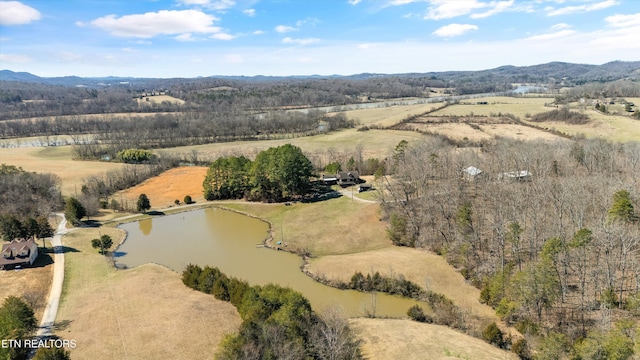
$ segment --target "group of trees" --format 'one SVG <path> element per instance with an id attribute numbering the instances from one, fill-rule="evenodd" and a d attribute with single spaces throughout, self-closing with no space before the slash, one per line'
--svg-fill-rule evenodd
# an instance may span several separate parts
<path id="1" fill-rule="evenodd" d="M 6 241 L 11 241 L 20 238 L 26 238 L 42 239 L 53 236 L 54 230 L 45 216 L 39 216 L 35 218 L 29 217 L 21 221 L 20 219 L 10 214 L 0 215 L 0 236 Z"/>
<path id="2" fill-rule="evenodd" d="M 30 340 L 33 333 L 38 325 L 32 308 L 20 298 L 13 296 L 8 296 L 0 307 L 0 340 L 4 340 L 3 344 L 0 348 L 0 359 L 23 360 L 30 359 L 31 347 L 24 345 L 24 340 Z M 36 360 L 70 360 L 69 352 L 62 348 L 54 347 L 44 347 L 38 348 L 33 359 Z M 16 342 L 21 342 L 18 346 Z"/>
<path id="3" fill-rule="evenodd" d="M 191 264 L 183 271 L 182 279 L 185 286 L 214 295 L 218 300 L 229 301 L 237 308 L 243 321 L 237 334 L 226 336 L 216 356 L 217 359 L 345 359 L 361 359 L 358 343 L 349 327 L 345 317 L 335 309 L 328 310 L 321 314 L 315 313 L 306 298 L 296 291 L 271 284 L 264 286 L 251 286 L 244 281 L 228 277 L 218 269 L 207 266 L 203 268 Z"/>
<path id="4" fill-rule="evenodd" d="M 254 162 L 242 156 L 238 157 L 227 157 L 219 158 L 210 165 L 203 185 L 206 200 L 244 198 L 255 201 L 279 201 L 304 194 L 308 190 L 312 173 L 312 165 L 299 148 L 290 144 L 266 150 L 259 153 Z"/>
<path id="5" fill-rule="evenodd" d="M 640 143 L 615 144 L 602 140 L 543 142 L 520 142 L 501 139 L 480 149 L 455 149 L 436 138 L 397 149 L 393 157 L 394 178 L 383 178 L 382 207 L 386 218 L 390 220 L 389 235 L 399 245 L 429 248 L 445 256 L 470 281 L 482 289 L 482 300 L 496 308 L 497 313 L 506 321 L 517 326 L 529 337 L 557 332 L 566 338 L 567 349 L 582 339 L 590 339 L 596 329 L 603 329 L 605 338 L 623 317 L 640 314 L 640 232 L 637 210 L 640 163 Z M 502 172 L 527 170 L 533 175 L 531 181 L 497 180 Z M 460 171 L 471 164 L 484 172 L 472 181 L 464 180 Z"/>
<path id="6" fill-rule="evenodd" d="M 60 207 L 62 202 L 60 190 L 60 180 L 56 175 L 50 174 L 41 174 L 25 171 L 21 168 L 11 165 L 0 164 L 0 215 L 5 214 L 12 215 L 20 219 L 25 219 L 29 217 L 47 216 L 52 210 Z"/>

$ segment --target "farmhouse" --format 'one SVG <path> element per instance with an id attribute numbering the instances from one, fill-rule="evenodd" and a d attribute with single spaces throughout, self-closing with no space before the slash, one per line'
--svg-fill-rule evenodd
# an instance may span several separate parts
<path id="1" fill-rule="evenodd" d="M 17 239 L 3 245 L 0 258 L 0 269 L 10 269 L 19 266 L 32 265 L 38 256 L 38 247 L 33 239 Z"/>
<path id="2" fill-rule="evenodd" d="M 481 170 L 473 166 L 469 166 L 461 171 L 463 178 L 467 180 L 472 181 L 479 177 L 484 172 Z"/>
<path id="3" fill-rule="evenodd" d="M 507 172 L 499 174 L 498 178 L 501 180 L 524 181 L 531 181 L 532 179 L 532 175 L 529 171 L 525 170 L 521 170 L 519 171 L 515 171 Z"/>
<path id="4" fill-rule="evenodd" d="M 346 172 L 342 171 L 344 172 L 339 172 L 336 176 L 338 185 L 343 186 L 347 186 L 356 184 L 360 182 L 359 174 L 358 171 L 352 171 Z"/>

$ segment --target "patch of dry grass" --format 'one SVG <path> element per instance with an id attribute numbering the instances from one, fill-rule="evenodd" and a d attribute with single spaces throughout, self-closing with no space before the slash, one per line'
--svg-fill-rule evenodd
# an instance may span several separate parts
<path id="1" fill-rule="evenodd" d="M 349 119 L 358 120 L 360 124 L 369 126 L 373 125 L 382 126 L 390 126 L 396 124 L 410 116 L 419 115 L 443 105 L 443 103 L 431 103 L 427 104 L 405 105 L 397 105 L 386 107 L 371 109 L 366 109 L 352 110 L 344 112 Z"/>
<path id="2" fill-rule="evenodd" d="M 20 148 L 12 148 L 0 149 L 0 163 L 18 166 L 27 171 L 42 173 L 52 173 L 58 175 L 61 179 L 61 190 L 63 195 L 73 195 L 80 192 L 82 181 L 85 177 L 102 174 L 110 170 L 122 167 L 125 164 L 93 161 L 79 161 L 73 160 L 72 150 L 72 146 L 60 146 L 56 147 Z"/>
<path id="3" fill-rule="evenodd" d="M 52 247 L 47 240 L 47 250 L 39 249 L 40 253 L 38 258 L 34 263 L 33 267 L 25 268 L 21 270 L 0 270 L 0 304 L 3 303 L 5 298 L 12 295 L 23 299 L 32 306 L 36 319 L 40 320 L 42 316 L 48 297 L 51 285 L 54 265 L 52 255 L 48 254 Z M 42 240 L 37 240 L 38 246 L 42 245 Z"/>
<path id="4" fill-rule="evenodd" d="M 203 182 L 207 172 L 207 167 L 188 167 L 184 166 L 168 170 L 157 176 L 151 178 L 136 186 L 114 194 L 114 198 L 120 201 L 125 201 L 129 204 L 134 207 L 140 194 L 145 193 L 149 198 L 153 208 L 166 208 L 175 205 L 175 200 L 179 200 L 182 204 L 185 196 L 190 195 L 193 201 L 200 202 L 204 201 L 203 190 Z"/>
<path id="5" fill-rule="evenodd" d="M 282 239 L 287 243 L 290 249 L 297 250 L 309 250 L 313 256 L 321 256 L 333 254 L 345 254 L 382 248 L 390 245 L 390 240 L 386 237 L 385 225 L 379 218 L 379 205 L 359 202 L 344 197 L 313 203 L 298 203 L 288 206 L 282 204 L 222 203 L 227 207 L 245 212 L 265 219 L 271 222 L 274 233 L 274 237 L 278 242 Z"/>
<path id="6" fill-rule="evenodd" d="M 486 323 L 498 320 L 493 309 L 479 302 L 480 290 L 467 283 L 460 273 L 447 263 L 444 258 L 428 251 L 403 247 L 392 246 L 380 249 L 344 255 L 334 255 L 311 259 L 309 263 L 308 270 L 315 274 L 322 274 L 329 279 L 336 279 L 347 282 L 356 271 L 364 273 L 372 273 L 378 271 L 383 276 L 397 276 L 401 274 L 407 279 L 426 289 L 445 295 L 464 311 L 482 323 Z"/>
<path id="7" fill-rule="evenodd" d="M 168 95 L 155 95 L 151 96 L 146 96 L 142 99 L 138 98 L 137 100 L 138 104 L 142 105 L 151 104 L 159 104 L 165 101 L 176 104 L 180 104 L 181 105 L 185 103 L 185 101 Z"/>
<path id="8" fill-rule="evenodd" d="M 273 140 L 251 141 L 240 141 L 192 146 L 179 147 L 158 151 L 176 154 L 180 156 L 191 154 L 192 150 L 197 150 L 201 158 L 207 158 L 213 161 L 219 157 L 232 155 L 236 156 L 243 155 L 253 159 L 260 151 L 270 148 L 290 144 L 300 147 L 307 156 L 312 155 L 322 156 L 332 151 L 344 151 L 353 152 L 356 146 L 361 146 L 364 159 L 372 157 L 385 158 L 401 140 L 414 141 L 425 136 L 418 133 L 395 130 L 380 130 L 358 131 L 354 129 L 345 129 L 327 134 L 303 137 Z M 327 158 L 329 162 L 336 160 Z"/>
<path id="9" fill-rule="evenodd" d="M 65 282 L 61 304 L 56 321 L 56 335 L 66 339 L 75 339 L 78 346 L 70 351 L 73 358 L 116 359 L 184 359 L 211 358 L 224 335 L 238 330 L 240 319 L 234 307 L 229 303 L 217 300 L 212 296 L 184 287 L 178 274 L 158 265 L 148 264 L 129 270 L 115 270 L 106 259 L 90 247 L 90 239 L 106 233 L 118 239 L 123 235 L 121 230 L 113 228 L 83 229 L 64 236 L 63 243 L 72 249 L 65 254 L 66 262 Z"/>
<path id="10" fill-rule="evenodd" d="M 408 320 L 359 318 L 350 320 L 350 324 L 359 338 L 363 340 L 361 347 L 364 357 L 371 360 L 402 359 L 407 360 L 430 359 L 434 360 L 455 359 L 484 360 L 509 359 L 514 360 L 518 358 L 512 353 L 497 348 L 479 339 L 463 334 L 444 326 L 420 323 Z"/>
<path id="11" fill-rule="evenodd" d="M 490 116 L 491 114 L 506 113 L 512 114 L 524 119 L 526 114 L 535 114 L 551 110 L 543 104 L 553 102 L 554 98 L 526 97 L 490 97 L 488 98 L 480 98 L 460 101 L 460 105 L 452 105 L 437 111 L 431 114 L 433 116 L 467 116 L 471 114 L 485 116 Z M 479 105 L 478 102 L 487 102 L 487 105 Z"/>

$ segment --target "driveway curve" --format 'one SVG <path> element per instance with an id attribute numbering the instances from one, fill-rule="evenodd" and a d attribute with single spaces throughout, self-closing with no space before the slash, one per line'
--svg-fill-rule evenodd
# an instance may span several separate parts
<path id="1" fill-rule="evenodd" d="M 62 218 L 51 241 L 54 251 L 54 265 L 53 278 L 49 295 L 38 331 L 37 336 L 41 338 L 53 335 L 52 331 L 57 313 L 64 280 L 64 249 L 62 245 L 62 236 L 70 231 L 66 227 L 67 222 L 63 213 L 56 213 L 56 215 Z"/>

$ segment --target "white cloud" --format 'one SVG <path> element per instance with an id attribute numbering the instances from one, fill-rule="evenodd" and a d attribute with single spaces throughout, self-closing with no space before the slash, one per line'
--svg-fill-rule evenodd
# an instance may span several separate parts
<path id="1" fill-rule="evenodd" d="M 575 33 L 577 33 L 573 30 L 562 30 L 556 32 L 538 35 L 532 36 L 526 39 L 537 41 L 544 40 L 549 40 L 561 38 L 571 35 Z"/>
<path id="2" fill-rule="evenodd" d="M 282 40 L 283 43 L 287 44 L 291 44 L 306 45 L 318 42 L 320 41 L 320 39 L 314 38 L 310 38 L 296 39 L 288 37 L 287 37 Z"/>
<path id="3" fill-rule="evenodd" d="M 220 31 L 220 27 L 214 27 L 213 24 L 218 19 L 213 16 L 197 10 L 162 10 L 158 12 L 150 12 L 142 14 L 126 15 L 118 18 L 116 15 L 109 15 L 95 19 L 90 23 L 94 26 L 104 30 L 115 36 L 125 37 L 150 38 L 159 35 L 169 35 L 191 33 L 216 33 Z"/>
<path id="4" fill-rule="evenodd" d="M 261 30 L 257 30 L 252 33 L 254 35 L 260 35 L 265 34 L 265 31 Z"/>
<path id="5" fill-rule="evenodd" d="M 452 24 L 441 27 L 431 34 L 438 36 L 443 37 L 453 37 L 462 35 L 469 31 L 473 31 L 478 30 L 478 26 L 470 24 Z"/>
<path id="6" fill-rule="evenodd" d="M 173 38 L 176 40 L 184 42 L 196 41 L 196 40 L 192 35 L 191 33 L 183 33 Z"/>
<path id="7" fill-rule="evenodd" d="M 220 11 L 228 9 L 236 5 L 236 1 L 232 0 L 220 0 L 216 1 L 208 0 L 180 0 L 179 2 L 183 4 L 188 6 L 192 5 L 201 6 L 212 10 L 216 10 Z"/>
<path id="8" fill-rule="evenodd" d="M 619 4 L 618 0 L 607 0 L 596 3 L 573 6 L 568 6 L 556 9 L 552 8 L 547 8 L 547 16 L 555 16 L 573 14 L 578 13 L 582 13 L 600 10 Z"/>
<path id="9" fill-rule="evenodd" d="M 17 1 L 0 1 L 0 25 L 4 26 L 28 24 L 33 21 L 39 20 L 41 16 L 40 12 L 34 8 L 23 4 Z"/>
<path id="10" fill-rule="evenodd" d="M 314 26 L 320 23 L 321 21 L 318 19 L 313 17 L 309 17 L 303 20 L 300 20 L 296 22 L 296 26 L 300 27 L 306 25 Z"/>
<path id="11" fill-rule="evenodd" d="M 568 24 L 564 23 L 559 23 L 554 25 L 549 29 L 554 30 L 562 30 L 571 28 L 572 26 Z"/>
<path id="12" fill-rule="evenodd" d="M 227 40 L 231 40 L 235 38 L 235 36 L 227 33 L 221 32 L 211 35 L 210 37 L 215 39 L 229 41 Z"/>
<path id="13" fill-rule="evenodd" d="M 428 20 L 438 20 L 451 18 L 469 14 L 474 10 L 484 8 L 488 6 L 486 3 L 483 3 L 476 0 L 458 0 L 454 1 L 448 0 L 430 0 L 431 5 L 429 8 L 427 14 L 423 17 Z"/>
<path id="14" fill-rule="evenodd" d="M 275 31 L 279 33 L 284 33 L 292 31 L 297 31 L 298 29 L 289 26 L 283 25 L 279 25 L 275 27 Z"/>
<path id="15" fill-rule="evenodd" d="M 488 5 L 494 8 L 483 13 L 479 13 L 470 15 L 471 18 L 476 19 L 489 17 L 505 11 L 513 5 L 515 0 L 505 1 L 492 2 Z"/>
<path id="16" fill-rule="evenodd" d="M 0 61 L 4 62 L 17 63 L 23 63 L 31 61 L 31 59 L 28 55 L 18 54 L 0 54 Z"/>
<path id="17" fill-rule="evenodd" d="M 615 27 L 623 27 L 636 26 L 640 25 L 640 12 L 635 14 L 623 15 L 615 15 L 606 17 L 605 20 L 608 26 Z"/>
<path id="18" fill-rule="evenodd" d="M 355 5 L 359 4 L 362 0 L 349 0 L 348 3 L 355 6 Z"/>
<path id="19" fill-rule="evenodd" d="M 255 16 L 256 12 L 255 9 L 245 9 L 247 10 L 243 10 L 243 14 L 245 14 L 247 16 L 251 17 Z"/>

